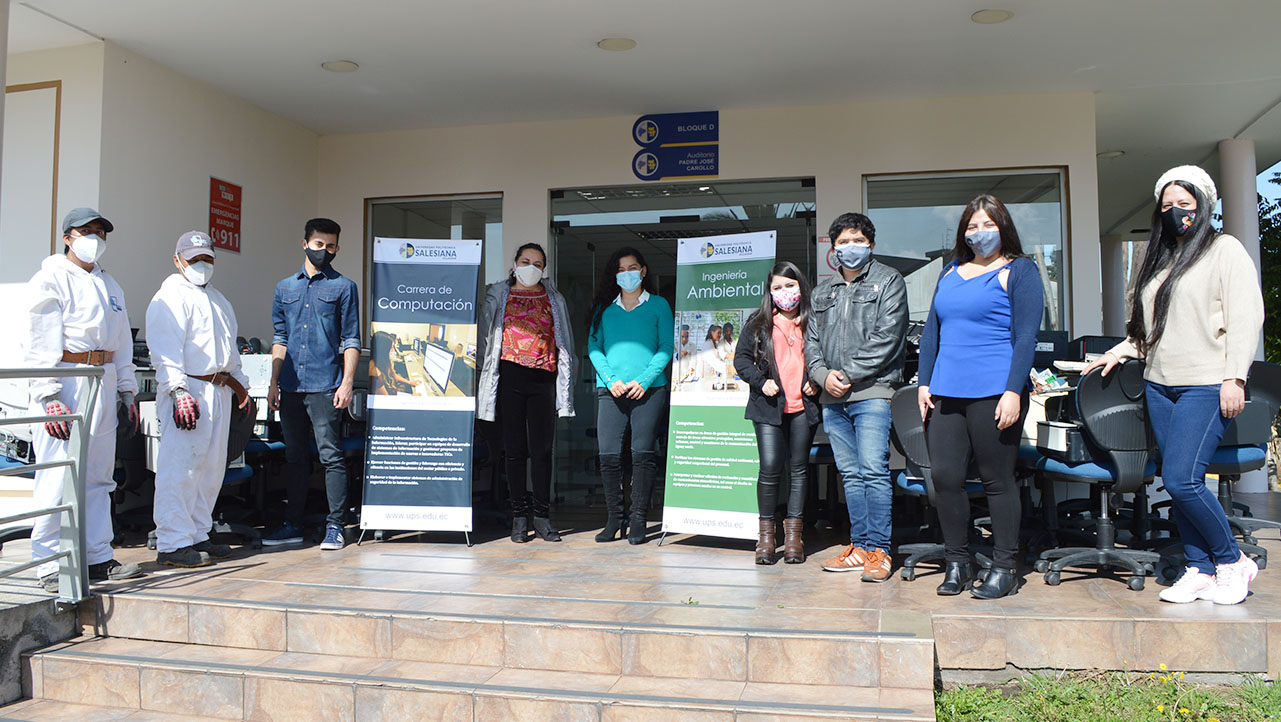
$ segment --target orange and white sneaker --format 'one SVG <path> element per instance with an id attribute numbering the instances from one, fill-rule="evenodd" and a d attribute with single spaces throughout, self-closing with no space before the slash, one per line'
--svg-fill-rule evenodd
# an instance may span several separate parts
<path id="1" fill-rule="evenodd" d="M 889 553 L 879 548 L 877 548 L 867 553 L 861 580 L 865 582 L 883 582 L 891 575 L 892 559 Z"/>
<path id="2" fill-rule="evenodd" d="M 837 556 L 823 562 L 822 567 L 825 571 L 840 572 L 860 572 L 864 570 L 867 555 L 867 551 L 851 543 Z"/>

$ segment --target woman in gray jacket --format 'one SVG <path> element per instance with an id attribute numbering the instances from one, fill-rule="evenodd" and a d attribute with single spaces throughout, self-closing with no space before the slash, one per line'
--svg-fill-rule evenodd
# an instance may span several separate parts
<path id="1" fill-rule="evenodd" d="M 513 511 L 512 542 L 528 542 L 528 514 L 532 510 L 535 534 L 549 543 L 562 540 L 550 519 L 550 490 L 556 418 L 574 416 L 571 393 L 575 369 L 572 337 L 565 300 L 544 273 L 547 258 L 540 244 L 529 243 L 518 248 L 510 277 L 488 286 L 479 317 L 478 340 L 481 365 L 477 395 L 477 417 L 486 421 L 498 421 L 503 436 L 504 460 Z M 532 495 L 526 488 L 527 459 L 531 462 Z"/>

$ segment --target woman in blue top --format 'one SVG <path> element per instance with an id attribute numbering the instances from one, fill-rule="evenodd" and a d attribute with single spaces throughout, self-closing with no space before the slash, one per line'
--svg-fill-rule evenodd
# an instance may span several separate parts
<path id="1" fill-rule="evenodd" d="M 598 400 L 597 431 L 601 471 L 608 514 L 607 524 L 595 538 L 598 543 L 626 535 L 631 545 L 646 542 L 646 517 L 657 466 L 656 433 L 667 404 L 667 379 L 665 369 L 672 357 L 675 343 L 673 313 L 667 301 L 655 294 L 642 253 L 627 246 L 613 253 L 604 267 L 591 310 L 588 334 L 588 352 L 596 372 Z M 621 463 L 622 442 L 629 423 L 632 431 L 632 500 L 629 530 L 623 514 L 623 471 Z"/>
<path id="2" fill-rule="evenodd" d="M 1014 477 L 1023 416 L 1027 407 L 1027 385 L 1044 308 L 1043 288 L 1037 264 L 1023 254 L 1020 240 L 1006 206 L 993 196 L 980 194 L 965 207 L 958 226 L 953 260 L 940 275 L 922 338 L 919 369 L 919 402 L 923 421 L 929 416 L 927 430 L 938 513 L 945 544 L 945 579 L 937 590 L 940 595 L 956 595 L 970 586 L 973 575 L 967 543 L 970 518 L 965 483 L 971 457 L 976 462 L 992 518 L 994 563 L 983 582 L 970 591 L 975 598 L 995 599 L 1017 591 L 1016 557 L 1022 508 Z"/>

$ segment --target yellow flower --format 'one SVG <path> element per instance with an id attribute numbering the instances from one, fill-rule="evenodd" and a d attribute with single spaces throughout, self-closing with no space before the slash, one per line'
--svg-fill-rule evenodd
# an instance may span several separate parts
<path id="1" fill-rule="evenodd" d="M 1159 704 L 1157 706 L 1157 710 L 1160 714 L 1164 712 L 1164 706 Z"/>
<path id="2" fill-rule="evenodd" d="M 1178 709 L 1181 714 L 1187 715 L 1191 712 L 1190 711 L 1189 709 L 1185 707 L 1183 707 Z"/>
<path id="3" fill-rule="evenodd" d="M 1166 664 L 1164 663 L 1160 663 L 1159 665 L 1159 669 L 1164 671 L 1168 669 Z"/>
<path id="4" fill-rule="evenodd" d="M 1219 722 L 1218 718 L 1216 717 L 1212 717 L 1208 718 L 1207 722 Z"/>
<path id="5" fill-rule="evenodd" d="M 1162 682 L 1163 683 L 1168 683 L 1171 679 L 1167 676 L 1163 675 L 1159 678 Z"/>

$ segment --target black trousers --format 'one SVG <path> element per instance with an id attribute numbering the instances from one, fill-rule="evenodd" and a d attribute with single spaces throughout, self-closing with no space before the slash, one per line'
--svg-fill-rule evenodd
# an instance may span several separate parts
<path id="1" fill-rule="evenodd" d="M 1021 398 L 1020 420 L 1005 430 L 996 428 L 995 411 L 1000 396 L 973 399 L 935 397 L 935 406 L 928 421 L 927 438 L 937 501 L 937 511 L 944 539 L 946 562 L 964 562 L 969 560 L 968 541 L 970 510 L 965 484 L 971 458 L 975 463 L 987 500 L 992 523 L 995 567 L 1015 569 L 1022 509 L 1014 474 L 1022 428 L 1029 398 L 1024 394 Z"/>
<path id="2" fill-rule="evenodd" d="M 816 426 L 810 424 L 804 411 L 783 414 L 782 423 L 777 425 L 753 421 L 758 443 L 760 466 L 757 489 L 758 511 L 760 519 L 772 519 L 778 503 L 780 480 L 786 467 L 789 479 L 787 498 L 787 518 L 802 518 L 805 501 L 809 456 Z"/>
<path id="3" fill-rule="evenodd" d="M 513 512 L 521 515 L 530 509 L 530 495 L 527 491 L 527 461 L 531 461 L 528 477 L 532 484 L 532 508 L 534 516 L 547 517 L 550 509 L 550 489 L 556 420 L 556 373 L 527 367 L 508 361 L 500 361 L 498 392 L 498 417 L 503 437 L 504 460 Z"/>

